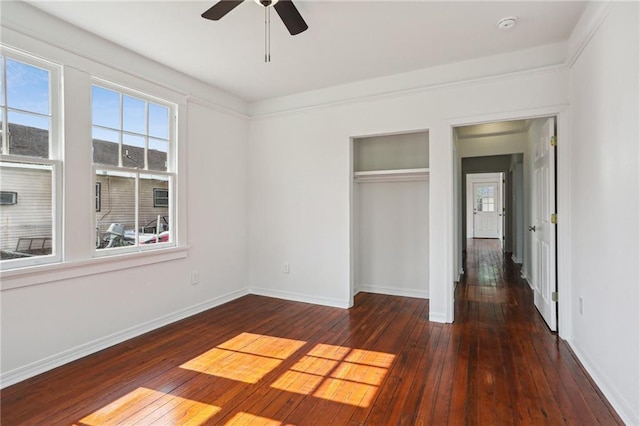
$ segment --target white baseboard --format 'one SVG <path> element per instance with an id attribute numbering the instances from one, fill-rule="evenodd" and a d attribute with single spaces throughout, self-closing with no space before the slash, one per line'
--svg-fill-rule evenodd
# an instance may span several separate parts
<path id="1" fill-rule="evenodd" d="M 521 270 L 521 278 L 525 280 L 532 290 L 534 288 L 527 274 L 524 270 Z"/>
<path id="2" fill-rule="evenodd" d="M 308 303 L 325 306 L 347 309 L 351 306 L 348 300 L 341 300 L 308 295 L 304 294 L 276 290 L 257 287 L 251 287 L 249 293 L 252 294 L 281 299 L 299 302 Z"/>
<path id="3" fill-rule="evenodd" d="M 519 258 L 514 255 L 512 255 L 512 261 L 516 264 L 521 264 L 523 263 L 522 259 Z"/>
<path id="4" fill-rule="evenodd" d="M 241 289 L 163 316 L 78 346 L 4 373 L 0 374 L 0 389 L 27 379 L 50 370 L 130 339 L 169 324 L 191 316 L 249 294 L 248 289 Z"/>
<path id="5" fill-rule="evenodd" d="M 529 277 L 524 277 L 525 280 L 531 289 L 534 290 L 534 287 L 529 279 Z"/>
<path id="6" fill-rule="evenodd" d="M 429 294 L 428 290 L 414 289 L 403 289 L 391 287 L 380 286 L 364 285 L 359 285 L 360 291 L 372 293 L 390 295 L 394 296 L 409 297 L 427 299 L 429 298 Z"/>
<path id="7" fill-rule="evenodd" d="M 567 341 L 585 369 L 599 388 L 626 425 L 640 425 L 640 413 L 634 411 L 632 404 L 621 395 L 609 381 L 607 377 L 585 353 L 572 339 Z"/>
<path id="8" fill-rule="evenodd" d="M 446 315 L 443 313 L 434 312 L 430 311 L 429 314 L 429 321 L 431 322 L 444 323 L 448 323 L 451 321 L 447 321 Z"/>

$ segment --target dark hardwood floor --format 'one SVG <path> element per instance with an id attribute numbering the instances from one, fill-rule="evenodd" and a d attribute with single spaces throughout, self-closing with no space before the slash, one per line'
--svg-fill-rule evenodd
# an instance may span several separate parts
<path id="1" fill-rule="evenodd" d="M 157 330 L 2 390 L 1 425 L 195 425 L 199 424 L 404 425 L 623 424 L 575 358 L 568 346 L 547 328 L 532 305 L 532 293 L 512 263 L 504 259 L 496 243 L 490 240 L 474 240 L 467 250 L 467 275 L 457 288 L 455 324 L 429 323 L 427 300 L 360 293 L 350 311 L 255 296 L 248 296 Z"/>

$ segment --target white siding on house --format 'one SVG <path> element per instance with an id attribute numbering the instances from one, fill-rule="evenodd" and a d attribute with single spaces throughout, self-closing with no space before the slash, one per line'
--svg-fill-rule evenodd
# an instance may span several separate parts
<path id="1" fill-rule="evenodd" d="M 15 251 L 19 238 L 51 238 L 53 226 L 52 203 L 52 171 L 50 166 L 28 166 L 18 167 L 4 163 L 0 168 L 0 191 L 17 192 L 17 203 L 13 205 L 0 205 L 0 250 L 7 251 Z"/>

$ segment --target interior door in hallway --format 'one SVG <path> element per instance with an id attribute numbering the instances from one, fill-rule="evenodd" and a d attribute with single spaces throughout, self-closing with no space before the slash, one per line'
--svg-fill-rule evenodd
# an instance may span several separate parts
<path id="1" fill-rule="evenodd" d="M 534 178 L 532 182 L 532 189 L 534 198 L 533 213 L 533 223 L 529 228 L 533 242 L 532 259 L 532 269 L 535 305 L 551 330 L 557 331 L 557 303 L 553 299 L 553 294 L 556 290 L 556 229 L 551 219 L 555 209 L 555 147 L 550 143 L 555 134 L 555 118 L 549 118 L 543 124 L 538 138 L 534 142 Z"/>
<path id="2" fill-rule="evenodd" d="M 499 182 L 477 182 L 473 184 L 474 207 L 473 216 L 473 236 L 476 238 L 500 238 L 501 213 L 502 207 L 499 195 Z"/>

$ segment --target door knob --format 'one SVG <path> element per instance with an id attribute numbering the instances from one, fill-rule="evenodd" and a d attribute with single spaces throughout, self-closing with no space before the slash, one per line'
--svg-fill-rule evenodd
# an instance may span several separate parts
<path id="1" fill-rule="evenodd" d="M 530 226 L 529 225 L 528 230 L 531 231 L 535 232 L 536 231 L 536 227 L 534 224 L 534 226 Z"/>

